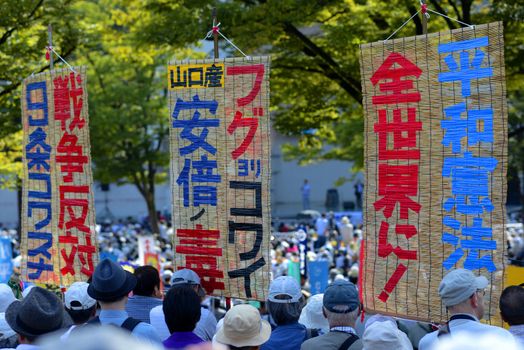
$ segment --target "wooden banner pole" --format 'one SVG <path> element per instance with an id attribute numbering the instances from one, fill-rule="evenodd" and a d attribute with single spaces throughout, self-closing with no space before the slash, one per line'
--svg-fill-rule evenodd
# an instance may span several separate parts
<path id="1" fill-rule="evenodd" d="M 52 49 L 53 45 L 52 40 L 52 26 L 50 23 L 48 26 L 48 40 L 50 63 L 50 69 L 53 70 L 54 68 L 54 57 Z"/>
<path id="2" fill-rule="evenodd" d="M 217 59 L 219 58 L 218 37 L 218 33 L 215 29 L 218 23 L 217 18 L 217 10 L 215 6 L 212 11 L 213 25 L 213 30 L 214 50 L 214 58 Z"/>
<path id="3" fill-rule="evenodd" d="M 428 16 L 427 17 L 426 11 L 423 10 L 422 13 L 422 28 L 423 34 L 427 34 Z M 421 5 L 423 9 L 426 8 L 427 4 L 426 6 L 425 0 L 421 0 Z"/>

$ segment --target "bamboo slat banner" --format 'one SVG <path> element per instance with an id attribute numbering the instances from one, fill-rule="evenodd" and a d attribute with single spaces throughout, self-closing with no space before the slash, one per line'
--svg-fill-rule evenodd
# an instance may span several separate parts
<path id="1" fill-rule="evenodd" d="M 66 287 L 76 281 L 86 281 L 92 273 L 98 261 L 97 244 L 93 195 L 91 191 L 92 181 L 86 80 L 85 67 L 78 67 L 75 74 L 68 69 L 56 70 L 28 77 L 23 83 L 21 102 L 22 108 L 22 121 L 24 133 L 24 172 L 22 202 L 22 273 L 29 281 L 50 285 Z"/>
<path id="2" fill-rule="evenodd" d="M 487 277 L 490 282 L 485 298 L 487 307 L 485 317 L 491 323 L 499 323 L 498 298 L 503 288 L 506 251 L 504 233 L 507 155 L 507 119 L 502 22 L 427 35 L 361 45 L 361 70 L 365 115 L 365 152 L 366 166 L 365 223 L 366 237 L 362 258 L 362 297 L 367 308 L 377 312 L 422 320 L 447 321 L 446 311 L 438 294 L 438 287 L 444 275 L 454 267 L 462 267 Z"/>
<path id="3" fill-rule="evenodd" d="M 176 269 L 188 268 L 194 270 L 200 277 L 207 294 L 248 299 L 265 300 L 268 291 L 270 262 L 269 252 L 270 234 L 270 159 L 269 78 L 270 62 L 269 57 L 255 57 L 247 59 L 204 60 L 169 63 L 168 71 L 168 81 L 171 121 L 171 176 L 173 199 L 173 217 L 175 261 Z"/>

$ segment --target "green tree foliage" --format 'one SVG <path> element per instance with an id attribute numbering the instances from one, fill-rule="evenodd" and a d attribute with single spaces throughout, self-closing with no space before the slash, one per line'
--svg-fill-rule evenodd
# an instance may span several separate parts
<path id="1" fill-rule="evenodd" d="M 159 232 L 155 204 L 155 185 L 166 181 L 169 162 L 168 142 L 169 130 L 169 121 L 166 94 L 166 71 L 165 66 L 171 54 L 175 53 L 185 58 L 192 50 L 173 50 L 166 45 L 155 46 L 139 41 L 143 28 L 150 19 L 142 1 L 98 1 L 77 3 L 76 10 L 86 18 L 81 22 L 82 31 L 86 36 L 78 60 L 88 65 L 91 144 L 95 178 L 102 183 L 133 184 L 144 198 L 148 211 L 150 225 L 153 232 Z"/>
<path id="2" fill-rule="evenodd" d="M 43 58 L 47 38 L 46 24 L 53 23 L 56 50 L 76 64 L 85 63 L 89 66 L 89 92 L 93 157 L 96 166 L 95 176 L 98 180 L 135 183 L 149 204 L 154 193 L 154 183 L 165 180 L 165 168 L 168 162 L 166 140 L 168 125 L 164 67 L 169 58 L 197 57 L 189 45 L 199 42 L 210 28 L 211 6 L 217 6 L 222 31 L 248 54 L 272 54 L 273 62 L 271 78 L 274 125 L 279 132 L 298 137 L 298 145 L 286 145 L 285 154 L 304 163 L 325 159 L 354 160 L 357 168 L 363 165 L 363 125 L 358 44 L 385 39 L 419 8 L 418 1 L 406 0 L 381 1 L 377 0 L 152 0 L 18 1 L 0 0 L 0 8 L 3 15 L 0 24 L 0 133 L 7 135 L 20 128 L 18 87 L 24 76 L 47 69 L 47 63 Z M 522 171 L 524 156 L 523 84 L 524 54 L 522 47 L 522 35 L 524 24 L 524 9 L 519 0 L 428 0 L 429 7 L 465 22 L 478 24 L 502 20 L 505 26 L 506 64 L 510 126 L 509 130 L 512 164 Z M 429 32 L 458 28 L 460 24 L 432 14 L 428 27 Z M 409 36 L 423 32 L 420 14 L 396 35 Z M 222 41 L 225 50 L 232 56 L 237 54 Z"/>
<path id="3" fill-rule="evenodd" d="M 417 2 L 402 0 L 385 1 L 361 0 L 332 1 L 294 0 L 269 1 L 239 0 L 222 3 L 220 14 L 225 23 L 221 27 L 241 47 L 250 52 L 264 51 L 273 55 L 272 88 L 272 102 L 277 130 L 285 134 L 297 136 L 299 140 L 297 145 L 288 145 L 285 149 L 288 158 L 295 158 L 304 163 L 324 159 L 354 160 L 357 168 L 363 166 L 363 128 L 359 60 L 359 44 L 383 40 L 419 9 Z M 514 137 L 524 131 L 522 125 L 522 96 L 521 92 L 524 56 L 522 48 L 523 10 L 518 1 L 442 1 L 432 0 L 427 3 L 430 8 L 468 23 L 484 23 L 500 20 L 505 22 L 506 58 L 509 101 L 512 108 L 510 120 Z M 459 28 L 459 23 L 432 14 L 428 24 L 428 32 Z M 420 14 L 396 35 L 409 36 L 422 33 L 422 19 Z"/>
<path id="4" fill-rule="evenodd" d="M 51 23 L 54 33 L 54 47 L 66 59 L 71 57 L 78 45 L 80 33 L 75 25 L 76 19 L 71 11 L 70 0 L 37 1 L 33 0 L 0 0 L 0 134 L 0 138 L 20 130 L 20 91 L 19 87 L 23 79 L 33 73 L 38 73 L 49 69 L 49 63 L 45 59 L 45 50 L 48 44 L 47 26 Z"/>

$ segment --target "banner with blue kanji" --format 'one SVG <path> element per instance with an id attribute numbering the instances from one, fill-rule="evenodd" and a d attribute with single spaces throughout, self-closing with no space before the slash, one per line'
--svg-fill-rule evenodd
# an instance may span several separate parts
<path id="1" fill-rule="evenodd" d="M 503 25 L 499 22 L 474 27 L 361 45 L 361 72 L 365 118 L 365 154 L 366 176 L 365 199 L 365 238 L 361 270 L 363 303 L 370 311 L 410 318 L 438 322 L 447 320 L 446 310 L 438 295 L 438 287 L 444 275 L 454 268 L 464 268 L 487 277 L 490 282 L 485 298 L 486 304 L 485 320 L 499 324 L 498 298 L 503 288 L 506 259 L 505 220 L 507 152 L 507 115 L 504 58 Z"/>
<path id="2" fill-rule="evenodd" d="M 200 276 L 202 285 L 208 294 L 213 295 L 264 301 L 268 295 L 270 263 L 269 248 L 271 230 L 270 203 L 271 148 L 270 143 L 269 87 L 270 57 L 251 57 L 226 59 L 180 61 L 172 62 L 168 67 L 167 81 L 169 93 L 170 119 L 171 179 L 173 199 L 174 263 L 176 269 L 188 268 L 193 270 Z"/>

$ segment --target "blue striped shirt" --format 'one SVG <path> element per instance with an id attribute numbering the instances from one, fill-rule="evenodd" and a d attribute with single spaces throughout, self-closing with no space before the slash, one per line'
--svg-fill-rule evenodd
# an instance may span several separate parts
<path id="1" fill-rule="evenodd" d="M 130 296 L 126 305 L 126 310 L 130 317 L 132 317 L 146 323 L 150 323 L 150 310 L 157 306 L 162 305 L 162 300 L 157 298 L 135 295 Z"/>

